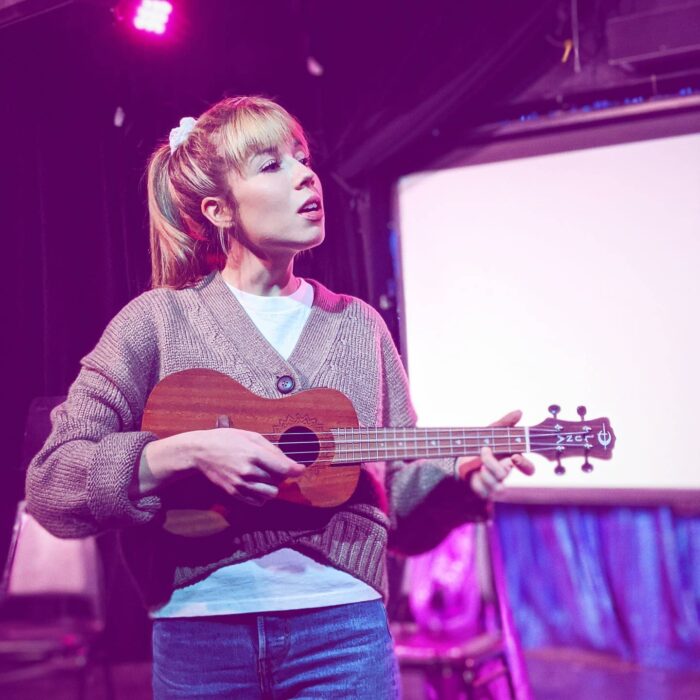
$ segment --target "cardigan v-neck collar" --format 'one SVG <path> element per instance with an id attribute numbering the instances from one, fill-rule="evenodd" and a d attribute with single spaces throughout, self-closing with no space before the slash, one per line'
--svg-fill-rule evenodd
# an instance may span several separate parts
<path id="1" fill-rule="evenodd" d="M 314 280 L 306 279 L 314 287 L 314 298 L 309 317 L 289 358 L 285 360 L 265 338 L 226 284 L 219 272 L 214 272 L 195 286 L 204 305 L 211 313 L 223 332 L 234 345 L 240 356 L 252 369 L 257 368 L 277 376 L 292 375 L 300 388 L 308 387 L 330 354 L 343 317 L 342 312 L 346 305 L 337 303 L 342 299 Z"/>

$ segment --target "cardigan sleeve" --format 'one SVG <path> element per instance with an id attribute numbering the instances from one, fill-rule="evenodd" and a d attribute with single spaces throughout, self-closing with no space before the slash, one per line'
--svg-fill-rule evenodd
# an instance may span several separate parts
<path id="1" fill-rule="evenodd" d="M 79 375 L 70 388 L 65 402 L 55 408 L 51 414 L 52 430 L 46 442 L 29 466 L 26 482 L 26 495 L 29 512 L 45 527 L 56 536 L 68 538 L 88 536 L 105 530 L 150 522 L 161 506 L 157 495 L 131 499 L 129 489 L 138 467 L 142 450 L 156 435 L 138 429 L 148 392 L 153 383 L 157 364 L 157 345 L 146 297 L 142 295 L 124 308 L 110 323 L 93 351 L 83 358 Z"/>
<path id="2" fill-rule="evenodd" d="M 386 485 L 388 493 L 390 523 L 389 546 L 406 554 L 415 554 L 429 550 L 441 542 L 453 528 L 464 523 L 487 520 L 491 516 L 492 505 L 473 491 L 469 481 L 455 477 L 455 458 L 387 462 L 386 468 Z M 383 425 L 387 427 L 416 427 L 416 414 L 411 402 L 405 370 L 388 330 L 382 320 L 380 329 L 383 372 L 383 390 L 382 403 Z"/>

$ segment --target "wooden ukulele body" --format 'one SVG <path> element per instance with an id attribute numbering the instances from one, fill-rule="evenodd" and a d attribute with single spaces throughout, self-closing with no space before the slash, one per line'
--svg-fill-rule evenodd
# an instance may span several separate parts
<path id="1" fill-rule="evenodd" d="M 224 417 L 230 427 L 259 433 L 276 444 L 291 458 L 308 465 L 302 477 L 288 479 L 280 485 L 278 499 L 298 504 L 319 507 L 334 507 L 347 501 L 356 489 L 360 472 L 360 464 L 330 465 L 336 453 L 336 444 L 332 429 L 358 427 L 358 419 L 350 400 L 341 393 L 331 389 L 312 389 L 279 399 L 266 399 L 255 395 L 227 376 L 213 370 L 192 369 L 171 374 L 158 383 L 148 398 L 143 415 L 142 429 L 154 433 L 160 438 L 190 431 L 216 428 Z"/>

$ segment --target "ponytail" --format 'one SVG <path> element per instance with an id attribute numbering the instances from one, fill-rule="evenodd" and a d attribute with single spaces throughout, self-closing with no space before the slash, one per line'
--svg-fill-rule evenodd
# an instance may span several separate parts
<path id="1" fill-rule="evenodd" d="M 153 153 L 148 166 L 148 200 L 151 258 L 151 287 L 172 287 L 179 288 L 191 285 L 213 270 L 219 268 L 223 264 L 224 250 L 209 251 L 206 238 L 196 231 L 201 228 L 191 220 L 187 226 L 176 203 L 172 185 L 168 171 L 171 155 L 169 146 L 165 143 Z"/>

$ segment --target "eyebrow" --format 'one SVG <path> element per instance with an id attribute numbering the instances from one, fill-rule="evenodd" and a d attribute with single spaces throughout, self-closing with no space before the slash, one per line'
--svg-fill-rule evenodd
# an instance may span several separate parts
<path id="1" fill-rule="evenodd" d="M 276 155 L 280 152 L 278 147 L 269 147 L 262 149 L 252 149 L 248 157 L 249 161 L 253 159 L 254 157 L 262 155 Z"/>
<path id="2" fill-rule="evenodd" d="M 279 145 L 275 146 L 269 146 L 266 148 L 259 148 L 253 147 L 251 150 L 251 155 L 255 156 L 268 153 L 279 153 L 280 149 Z M 306 151 L 309 150 L 309 145 L 298 139 L 294 139 L 291 143 L 293 149 L 302 148 Z"/>
<path id="3" fill-rule="evenodd" d="M 270 147 L 258 149 L 253 147 L 246 161 L 251 162 L 255 157 L 265 155 L 272 155 L 277 156 L 280 152 L 280 146 L 270 146 Z M 302 148 L 305 152 L 309 151 L 308 145 L 297 139 L 292 142 L 293 149 Z"/>

